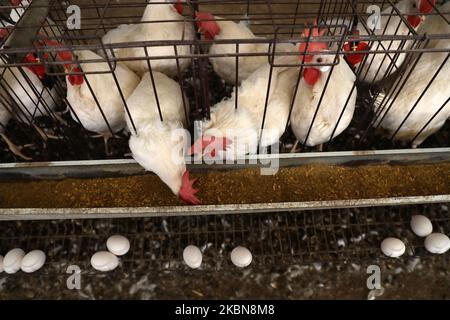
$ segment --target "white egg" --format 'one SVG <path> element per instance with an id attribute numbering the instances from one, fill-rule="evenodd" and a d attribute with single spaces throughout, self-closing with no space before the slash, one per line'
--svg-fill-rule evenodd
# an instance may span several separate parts
<path id="1" fill-rule="evenodd" d="M 433 227 L 431 221 L 426 217 L 422 215 L 415 215 L 411 217 L 410 225 L 412 230 L 417 236 L 421 237 L 425 237 L 431 234 L 433 230 Z"/>
<path id="2" fill-rule="evenodd" d="M 199 268 L 202 262 L 202 254 L 199 248 L 193 245 L 189 245 L 184 249 L 183 254 L 183 258 L 186 264 L 191 268 L 195 269 Z"/>
<path id="3" fill-rule="evenodd" d="M 3 256 L 0 255 L 0 273 L 2 273 L 4 271 L 3 266 Z"/>
<path id="4" fill-rule="evenodd" d="M 436 254 L 442 254 L 449 250 L 450 248 L 450 241 L 449 237 L 444 234 L 440 233 L 433 233 L 426 237 L 425 242 L 425 248 L 430 252 Z"/>
<path id="5" fill-rule="evenodd" d="M 21 270 L 27 273 L 31 273 L 36 271 L 40 269 L 45 263 L 46 259 L 46 256 L 44 252 L 40 250 L 33 250 L 26 254 L 23 258 L 21 264 Z"/>
<path id="6" fill-rule="evenodd" d="M 241 246 L 237 246 L 239 247 L 234 248 L 231 253 L 231 259 L 232 263 L 238 267 L 244 268 L 250 265 L 252 261 L 252 255 L 250 251 L 246 248 Z"/>
<path id="7" fill-rule="evenodd" d="M 112 253 L 117 256 L 121 256 L 126 254 L 129 250 L 130 248 L 130 244 L 129 240 L 125 237 L 121 235 L 113 235 L 107 239 L 107 241 L 106 245 L 108 250 Z"/>
<path id="8" fill-rule="evenodd" d="M 21 267 L 21 262 L 24 256 L 25 256 L 25 252 L 21 249 L 20 248 L 16 248 L 11 250 L 4 256 L 3 261 L 3 268 L 6 273 L 11 274 L 15 273 L 19 271 Z"/>
<path id="9" fill-rule="evenodd" d="M 113 254 L 107 251 L 102 251 L 95 253 L 91 258 L 91 264 L 94 269 L 101 271 L 109 271 L 113 270 L 117 267 L 119 263 L 119 259 Z"/>
<path id="10" fill-rule="evenodd" d="M 389 257 L 399 257 L 404 254 L 405 250 L 406 250 L 405 245 L 400 239 L 391 237 L 383 240 L 381 244 L 381 249 L 384 254 Z"/>

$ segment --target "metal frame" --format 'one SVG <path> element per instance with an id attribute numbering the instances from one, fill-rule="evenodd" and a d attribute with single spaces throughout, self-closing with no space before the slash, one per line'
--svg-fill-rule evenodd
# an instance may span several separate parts
<path id="1" fill-rule="evenodd" d="M 193 12 L 199 8 L 208 8 L 225 20 L 234 20 L 241 17 L 239 12 L 229 13 L 228 6 L 244 10 L 245 18 L 251 23 L 256 35 L 268 37 L 265 39 L 201 40 L 199 36 L 193 40 L 147 41 L 123 44 L 101 44 L 101 35 L 121 22 L 119 18 L 134 23 L 153 23 L 165 21 L 141 22 L 141 17 L 137 10 L 141 10 L 148 4 L 140 2 L 121 3 L 117 4 L 110 0 L 75 1 L 87 15 L 83 19 L 83 30 L 67 30 L 66 24 L 67 14 L 64 6 L 59 1 L 41 0 L 33 7 L 36 11 L 43 7 L 48 10 L 55 24 L 52 29 L 42 29 L 43 34 L 34 36 L 33 44 L 19 48 L 0 48 L 1 57 L 20 55 L 33 51 L 40 57 L 47 52 L 53 56 L 56 52 L 86 49 L 112 53 L 112 57 L 106 56 L 102 62 L 107 62 L 111 70 L 106 71 L 114 76 L 116 62 L 146 60 L 151 73 L 151 61 L 163 59 L 190 59 L 192 63 L 188 74 L 182 74 L 178 66 L 178 80 L 184 93 L 191 92 L 191 121 L 209 117 L 210 109 L 213 102 L 208 98 L 214 88 L 209 88 L 208 82 L 211 76 L 207 66 L 208 58 L 221 57 L 235 57 L 238 63 L 241 57 L 256 56 L 267 56 L 272 69 L 284 66 L 273 63 L 273 57 L 281 54 L 275 52 L 274 47 L 280 43 L 309 43 L 313 41 L 325 41 L 338 44 L 338 50 L 328 53 L 336 57 L 332 67 L 345 55 L 341 44 L 353 41 L 367 41 L 371 44 L 369 50 L 359 52 L 367 55 L 365 61 L 370 64 L 374 56 L 383 54 L 388 57 L 389 52 L 397 57 L 403 52 L 409 57 L 418 54 L 428 54 L 448 51 L 423 47 L 428 41 L 438 39 L 450 39 L 450 35 L 419 35 L 409 24 L 390 0 L 343 0 L 339 1 L 317 0 L 305 1 L 289 0 L 229 0 L 220 2 L 220 7 L 216 6 L 219 2 L 209 0 L 187 1 L 185 7 L 189 12 L 185 13 L 184 20 L 193 22 Z M 66 75 L 78 75 L 87 73 L 65 73 L 54 69 L 65 63 L 52 59 L 43 61 L 49 76 L 54 78 L 58 96 L 74 115 L 75 120 L 69 117 L 65 119 L 70 125 L 70 130 L 60 123 L 54 111 L 42 106 L 49 115 L 55 131 L 61 136 L 62 143 L 73 148 L 80 136 L 74 137 L 72 131 L 82 131 L 85 141 L 89 140 L 89 133 L 80 126 L 76 113 L 65 97 L 63 81 Z M 356 37 L 350 33 L 350 26 L 339 24 L 327 25 L 333 33 L 316 40 L 301 38 L 299 34 L 304 26 L 304 22 L 319 16 L 319 21 L 322 25 L 326 21 L 335 17 L 358 18 L 369 35 Z M 408 26 L 409 34 L 388 34 L 376 35 L 371 32 L 364 21 L 368 16 L 364 8 L 371 4 L 378 4 L 382 9 L 393 6 L 391 13 L 382 15 L 392 18 L 399 17 L 399 25 Z M 380 116 L 368 112 L 358 121 L 364 137 L 356 145 L 349 146 L 351 137 L 346 138 L 348 143 L 336 145 L 334 140 L 336 130 L 347 107 L 347 103 L 343 108 L 332 135 L 325 145 L 325 150 L 349 151 L 355 149 L 366 150 L 374 146 L 374 131 L 371 127 Z M 117 58 L 112 49 L 123 48 L 143 48 L 148 53 L 149 48 L 156 46 L 174 47 L 176 54 L 156 57 L 149 56 L 141 58 Z M 207 53 L 206 46 L 212 43 L 236 45 L 236 53 L 224 55 Z M 266 53 L 255 54 L 238 51 L 240 46 L 251 43 L 268 44 L 273 50 Z M 60 47 L 36 47 L 35 42 L 43 36 L 65 43 Z M 36 64 L 8 60 L 0 69 L 17 68 L 22 69 Z M 184 45 L 191 46 L 191 54 L 178 56 L 177 47 Z M 136 10 L 136 14 L 128 14 L 122 10 L 119 16 L 108 13 L 125 7 Z M 30 29 L 30 24 L 25 25 L 23 19 L 13 28 L 11 35 L 25 28 Z M 6 106 L 10 112 L 26 112 L 24 106 Z M 32 114 L 24 124 L 41 127 Z M 2 97 L 3 102 L 12 99 L 6 84 L 0 84 L 8 96 Z M 444 14 L 435 8 L 428 16 L 438 15 L 449 23 Z M 398 148 L 393 142 L 394 134 L 386 145 L 378 148 Z M 295 67 L 300 67 L 299 77 L 304 67 L 318 65 L 299 62 Z M 186 81 L 189 76 L 200 79 L 198 83 L 188 84 Z M 393 41 L 400 41 L 403 45 L 396 49 L 390 49 Z M 396 87 L 404 85 L 409 78 L 402 76 Z M 110 129 L 110 126 L 102 110 L 102 106 L 97 102 L 97 106 Z M 355 82 L 350 95 L 356 90 L 360 91 L 359 84 Z M 78 60 L 75 63 L 95 63 L 100 61 Z M 56 159 L 51 154 L 41 160 L 51 161 Z M 383 101 L 388 101 L 386 97 L 394 94 L 387 84 L 388 93 Z M 265 110 L 266 110 L 270 85 L 270 80 L 267 89 Z M 43 139 L 48 134 L 43 126 L 41 134 Z M 409 41 L 414 43 L 409 49 L 404 46 Z M 263 6 L 264 10 L 256 10 L 255 5 Z M 30 96 L 37 95 L 39 91 L 33 90 Z M 125 111 L 130 114 L 124 98 Z M 121 89 L 116 78 L 116 85 L 121 94 Z M 362 70 L 362 65 L 355 73 L 360 74 Z M 411 102 L 411 113 L 416 104 Z M 236 80 L 239 73 L 236 62 Z M 375 94 L 369 106 L 377 99 Z M 289 143 L 289 139 L 285 136 L 283 142 Z M 89 84 L 91 95 L 96 96 Z M 39 28 L 43 25 L 31 25 L 31 27 Z M 302 152 L 312 151 L 307 148 L 303 148 Z M 433 147 L 449 147 L 444 144 Z M 382 43 L 391 43 L 385 48 Z M 295 93 L 298 89 L 299 79 L 296 85 Z M 240 104 L 236 96 L 236 107 Z M 263 120 L 260 128 L 265 128 Z M 314 126 L 314 117 L 310 127 Z M 421 131 L 433 120 L 431 119 Z M 36 108 L 42 107 L 36 103 Z M 395 67 L 394 60 L 391 67 Z M 286 128 L 290 127 L 287 121 Z"/>
<path id="2" fill-rule="evenodd" d="M 174 270 L 190 273 L 189 268 L 182 261 L 182 250 L 188 245 L 197 245 L 203 252 L 202 272 L 213 271 L 236 271 L 229 258 L 230 250 L 239 245 L 247 247 L 254 255 L 250 270 L 284 269 L 306 264 L 331 262 L 340 264 L 359 263 L 383 263 L 403 265 L 415 258 L 441 261 L 444 269 L 448 266 L 450 256 L 429 254 L 424 247 L 423 239 L 414 235 L 410 230 L 410 217 L 414 214 L 424 214 L 431 220 L 436 231 L 448 233 L 450 222 L 447 203 L 432 205 L 405 206 L 307 211 L 291 213 L 263 213 L 247 214 L 124 219 L 45 221 L 3 221 L 0 225 L 0 252 L 5 253 L 12 248 L 19 247 L 27 251 L 39 248 L 47 253 L 46 265 L 34 275 L 40 279 L 67 277 L 66 270 L 69 265 L 79 265 L 85 277 L 105 277 L 104 273 L 94 271 L 89 262 L 93 253 L 105 248 L 106 239 L 113 234 L 122 234 L 130 240 L 131 246 L 129 253 L 121 257 L 121 266 L 107 275 L 112 279 L 121 278 L 125 275 L 138 278 L 152 270 Z M 379 244 L 387 237 L 396 237 L 405 242 L 406 253 L 396 260 L 380 254 Z M 18 272 L 13 279 L 28 281 L 32 275 Z"/>
<path id="3" fill-rule="evenodd" d="M 3 73 L 6 69 L 18 67 L 24 77 L 24 68 L 39 65 L 15 61 L 12 57 L 32 52 L 40 57 L 49 52 L 52 59 L 43 61 L 49 76 L 54 78 L 58 94 L 70 110 L 74 111 L 66 99 L 63 82 L 66 75 L 82 75 L 87 73 L 80 72 L 64 73 L 55 69 L 65 63 L 55 59 L 56 52 L 88 49 L 112 53 L 112 57 L 107 56 L 99 62 L 107 62 L 110 70 L 102 73 L 114 74 L 116 64 L 121 61 L 146 60 L 151 72 L 151 61 L 162 59 L 189 59 L 193 62 L 187 73 L 182 74 L 178 63 L 178 80 L 184 93 L 191 92 L 191 120 L 208 118 L 212 102 L 210 98 L 213 88 L 209 87 L 208 83 L 213 74 L 208 68 L 208 57 L 235 57 L 236 61 L 245 56 L 267 56 L 271 72 L 280 66 L 274 62 L 276 44 L 289 42 L 298 44 L 319 41 L 336 43 L 338 49 L 328 53 L 336 58 L 329 65 L 333 68 L 339 61 L 344 64 L 342 43 L 358 40 L 371 42 L 370 50 L 360 52 L 369 54 L 365 60 L 378 54 L 406 53 L 410 63 L 416 55 L 449 51 L 424 47 L 428 41 L 439 39 L 450 39 L 450 34 L 440 35 L 418 35 L 411 27 L 406 19 L 394 8 L 388 18 L 400 17 L 399 23 L 407 26 L 410 32 L 406 35 L 390 34 L 361 36 L 357 38 L 349 32 L 351 27 L 344 24 L 327 24 L 335 29 L 331 34 L 317 39 L 303 38 L 299 35 L 306 20 L 318 16 L 320 26 L 331 17 L 358 17 L 361 22 L 367 15 L 364 8 L 369 4 L 380 4 L 383 8 L 395 5 L 391 0 L 335 1 L 318 0 L 314 1 L 228 0 L 221 3 L 223 8 L 214 11 L 216 1 L 186 1 L 190 13 L 184 16 L 184 20 L 193 22 L 193 12 L 203 5 L 213 9 L 214 14 L 222 15 L 225 20 L 235 20 L 238 14 L 219 11 L 228 6 L 242 5 L 247 19 L 254 24 L 255 34 L 268 37 L 264 39 L 217 40 L 209 41 L 200 39 L 199 35 L 193 40 L 150 41 L 122 44 L 102 45 L 100 34 L 114 27 L 111 23 L 112 18 L 106 14 L 109 9 L 120 9 L 124 4 L 115 4 L 110 0 L 82 1 L 82 10 L 95 11 L 92 20 L 96 23 L 94 28 L 87 27 L 79 31 L 65 30 L 66 12 L 60 1 L 50 1 L 49 11 L 59 35 L 52 29 L 43 36 L 65 43 L 57 47 L 39 47 L 36 43 L 43 35 L 36 35 L 30 45 L 19 48 L 1 48 L 0 54 L 4 63 L 0 68 Z M 120 217 L 169 215 L 225 213 L 305 210 L 310 209 L 440 202 L 449 201 L 449 195 L 431 197 L 365 199 L 346 201 L 308 202 L 269 204 L 149 208 L 61 209 L 0 209 L 0 219 L 43 219 L 85 217 Z M 373 143 L 374 136 L 370 124 L 373 120 L 373 115 L 367 111 L 358 124 L 363 132 L 362 140 L 370 143 L 355 147 L 350 136 L 343 138 L 344 142 L 335 142 L 333 134 L 325 148 L 347 152 L 330 152 L 308 153 L 314 149 L 303 148 L 303 154 L 286 154 L 254 155 L 238 160 L 236 164 L 207 166 L 197 165 L 191 166 L 191 170 L 224 170 L 250 165 L 276 157 L 282 166 L 293 166 L 308 163 L 351 164 L 429 162 L 427 163 L 450 161 L 448 140 L 438 145 L 438 149 L 370 151 L 354 151 L 376 147 Z M 22 163 L 0 164 L 0 179 L 21 178 L 60 178 L 70 176 L 133 174 L 142 174 L 143 170 L 134 161 L 126 160 L 103 161 L 101 156 L 88 156 L 95 161 L 81 162 L 76 158 L 71 162 Z M 116 48 L 143 48 L 148 53 L 148 48 L 157 46 L 173 47 L 176 54 L 169 56 L 134 58 L 117 58 L 112 50 Z M 86 147 L 79 135 L 75 136 L 60 123 L 54 112 L 50 109 L 51 121 L 66 146 L 81 149 Z M 209 55 L 205 48 L 211 43 L 236 45 L 236 53 L 224 55 Z M 239 51 L 241 45 L 251 43 L 269 44 L 269 51 L 263 54 L 250 54 Z M 384 46 L 380 42 L 402 41 L 403 45 L 398 51 Z M 297 93 L 301 72 L 305 67 L 318 65 L 300 62 L 293 67 L 300 69 L 295 91 Z M 177 46 L 191 46 L 191 53 L 187 55 L 177 55 Z M 13 98 L 7 84 L 0 83 L 6 94 L 1 97 L 3 102 Z M 267 12 L 253 12 L 254 4 L 267 5 Z M 83 131 L 76 120 L 70 119 L 71 130 Z M 6 107 L 10 111 L 27 112 L 14 104 Z M 285 8 L 296 7 L 294 13 L 276 9 L 275 4 Z M 130 7 L 143 9 L 146 3 L 130 3 Z M 32 113 L 28 125 L 40 126 Z M 141 16 L 128 16 L 124 13 L 125 18 L 137 23 Z M 23 27 L 20 20 L 11 33 L 20 32 Z M 98 60 L 77 60 L 73 63 L 98 63 Z M 404 85 L 408 78 L 402 75 L 396 86 Z M 269 79 L 266 94 L 265 112 L 267 108 L 270 88 Z M 312 10 L 300 13 L 301 5 L 311 6 Z M 442 13 L 435 9 L 430 15 L 438 15 L 445 20 Z M 189 77 L 200 80 L 190 85 L 187 81 Z M 52 153 L 42 160 L 50 161 L 55 160 Z M 407 41 L 414 42 L 410 49 L 403 46 Z M 376 98 L 376 94 L 365 108 L 370 108 Z M 351 91 L 362 89 L 356 82 Z M 35 108 L 39 108 L 42 99 L 38 99 Z M 240 71 L 236 63 L 236 80 Z M 399 147 L 392 143 L 384 148 Z M 48 31 L 40 24 L 37 29 Z M 362 72 L 362 66 L 356 71 L 356 75 Z M 122 91 L 116 78 L 117 90 Z M 97 106 L 103 114 L 102 107 L 97 101 Z M 90 92 L 95 97 L 95 93 L 89 85 Z M 239 103 L 236 95 L 235 103 L 237 108 Z M 83 132 L 85 138 L 89 140 L 87 132 Z M 225 93 L 220 91 L 222 100 Z M 125 102 L 125 110 L 130 114 Z M 345 110 L 347 103 L 343 108 L 341 117 Z M 283 142 L 290 143 L 287 137 Z M 33 89 L 35 95 L 39 92 Z"/>

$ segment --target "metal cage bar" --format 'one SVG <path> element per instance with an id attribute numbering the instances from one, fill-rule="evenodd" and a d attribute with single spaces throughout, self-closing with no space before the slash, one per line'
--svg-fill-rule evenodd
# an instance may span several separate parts
<path id="1" fill-rule="evenodd" d="M 377 56 L 381 56 L 381 63 L 374 76 L 378 76 L 383 65 L 388 65 L 386 74 L 397 74 L 400 80 L 393 87 L 386 81 L 386 94 L 384 100 L 393 104 L 397 93 L 407 81 L 408 77 L 397 64 L 402 55 L 407 55 L 403 65 L 414 63 L 416 57 L 450 50 L 445 48 L 431 48 L 426 45 L 433 40 L 450 41 L 450 34 L 420 34 L 410 24 L 395 2 L 388 0 L 337 1 L 315 0 L 308 1 L 290 0 L 268 1 L 229 0 L 220 2 L 208 0 L 190 1 L 184 4 L 183 21 L 191 23 L 196 32 L 195 38 L 174 40 L 164 39 L 103 45 L 100 36 L 124 22 L 140 25 L 165 24 L 180 20 L 169 20 L 142 21 L 142 12 L 147 6 L 168 4 L 164 1 L 115 3 L 109 0 L 83 1 L 70 2 L 79 6 L 82 13 L 82 29 L 70 31 L 66 23 L 68 18 L 67 5 L 57 1 L 50 1 L 48 7 L 50 20 L 40 26 L 41 32 L 34 37 L 36 43 L 45 38 L 59 42 L 59 47 L 38 46 L 19 48 L 2 48 L 0 52 L 3 62 L 0 68 L 3 72 L 19 69 L 25 82 L 15 79 L 34 103 L 33 107 L 9 105 L 9 100 L 20 100 L 7 82 L 1 81 L 2 103 L 9 112 L 15 114 L 10 125 L 1 124 L 2 129 L 14 138 L 14 130 L 20 120 L 20 113 L 28 114 L 32 121 L 25 121 L 26 125 L 41 127 L 40 138 L 47 140 L 47 133 L 54 130 L 34 120 L 34 113 L 47 114 L 61 139 L 51 144 L 66 144 L 73 148 L 85 144 L 74 141 L 82 136 L 85 142 L 90 140 L 88 132 L 73 134 L 80 129 L 80 119 L 66 98 L 63 78 L 69 75 L 84 77 L 89 90 L 111 134 L 115 135 L 92 87 L 85 76 L 106 73 L 112 76 L 127 114 L 131 118 L 132 130 L 136 130 L 126 99 L 116 75 L 115 67 L 119 62 L 146 61 L 150 72 L 159 115 L 163 119 L 152 70 L 152 63 L 161 60 L 174 60 L 176 64 L 176 78 L 182 90 L 185 116 L 189 121 L 207 119 L 215 102 L 227 97 L 234 86 L 235 90 L 234 102 L 235 108 L 239 108 L 239 85 L 240 67 L 246 57 L 267 56 L 271 69 L 285 66 L 274 62 L 275 58 L 299 53 L 277 53 L 276 49 L 281 43 L 299 45 L 306 42 L 306 49 L 313 42 L 327 42 L 337 48 L 329 55 L 336 55 L 327 82 L 322 92 L 305 140 L 307 143 L 311 130 L 316 125 L 316 115 L 320 111 L 322 98 L 327 94 L 329 84 L 335 65 L 345 62 L 348 53 L 343 48 L 344 44 L 355 41 L 349 20 L 357 18 L 367 35 L 360 34 L 356 40 L 369 42 L 368 49 L 359 52 L 364 56 L 360 66 L 353 71 L 360 80 L 355 82 L 343 106 L 338 106 L 338 117 L 324 149 L 332 151 L 398 148 L 403 146 L 393 141 L 376 143 L 375 130 L 384 118 L 369 110 L 377 95 L 367 104 L 362 98 L 374 88 L 378 88 L 381 84 L 373 82 L 363 86 L 368 71 Z M 224 21 L 246 21 L 258 39 L 242 39 L 205 40 L 201 38 L 195 19 L 195 10 L 208 10 Z M 24 70 L 31 70 L 43 64 L 48 76 L 55 80 L 56 98 L 61 101 L 54 111 L 49 106 L 42 94 L 51 92 L 47 87 L 36 86 Z M 225 84 L 217 88 L 210 82 L 221 82 L 212 70 L 209 61 L 215 58 L 232 58 L 234 62 L 234 84 Z M 102 53 L 101 60 L 74 60 L 81 72 L 69 72 L 61 70 L 65 63 L 57 58 L 57 53 L 70 52 L 75 57 L 78 50 L 90 50 Z M 378 5 L 387 22 L 380 34 L 374 33 L 365 21 L 371 15 L 365 9 L 370 5 Z M 306 22 L 311 22 L 314 17 L 331 31 L 318 39 L 300 36 Z M 337 130 L 348 107 L 351 95 L 358 91 L 358 98 L 354 118 L 349 128 L 341 134 L 337 134 Z M 448 147 L 448 124 L 428 143 L 432 147 Z M 295 103 L 294 97 L 291 104 L 285 133 L 282 139 L 283 152 L 288 150 L 295 140 L 289 129 L 290 116 Z M 50 54 L 50 59 L 41 59 L 35 62 L 14 61 L 9 58 L 17 54 L 25 54 L 30 52 L 39 57 Z M 106 62 L 110 70 L 99 72 L 83 72 L 81 64 Z M 297 95 L 305 68 L 317 66 L 313 63 L 299 62 L 294 67 L 299 69 L 293 97 Z M 232 45 L 234 52 L 223 54 L 209 54 L 208 49 L 211 44 Z M 139 57 L 118 57 L 114 50 L 142 48 L 144 55 Z M 264 130 L 271 86 L 270 76 L 266 89 L 266 97 L 260 130 Z M 448 24 L 448 17 L 437 9 L 443 2 L 439 0 L 431 12 L 423 15 L 431 17 L 439 17 Z M 269 51 L 260 53 L 246 52 L 243 47 L 253 45 L 268 45 Z M 172 47 L 175 54 L 153 56 L 152 51 L 158 47 Z M 439 109 L 416 134 L 415 140 L 438 115 L 446 109 L 445 103 Z M 127 151 L 126 139 L 121 139 L 120 146 L 112 157 L 121 158 Z M 91 155 L 89 150 L 84 158 L 99 159 L 109 157 L 96 151 Z M 184 59 L 189 59 L 192 66 L 186 71 L 181 71 L 180 62 Z M 40 160 L 61 160 L 49 150 Z M 0 162 L 19 161 L 14 155 L 7 152 Z M 179 53 L 181 46 L 190 46 L 190 54 Z M 389 22 L 396 20 L 393 33 L 387 31 Z M 58 111 L 67 110 L 62 123 Z M 412 103 L 409 114 L 413 112 L 419 100 Z M 11 30 L 21 30 L 18 22 Z M 302 152 L 315 150 L 304 146 Z M 400 28 L 406 28 L 406 33 L 399 33 Z"/>

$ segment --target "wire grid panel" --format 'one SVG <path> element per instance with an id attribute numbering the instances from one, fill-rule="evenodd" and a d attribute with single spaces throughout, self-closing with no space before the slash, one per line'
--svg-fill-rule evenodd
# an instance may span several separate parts
<path id="1" fill-rule="evenodd" d="M 299 68 L 295 91 L 297 93 L 302 73 L 308 67 L 329 66 L 333 69 L 352 55 L 344 49 L 344 44 L 355 45 L 365 41 L 368 47 L 360 52 L 365 58 L 354 71 L 360 80 L 353 84 L 349 95 L 359 92 L 352 123 L 341 135 L 337 130 L 350 101 L 346 102 L 324 149 L 329 151 L 372 149 L 401 148 L 406 145 L 394 141 L 401 126 L 408 126 L 407 119 L 422 98 L 410 102 L 410 111 L 394 134 L 386 139 L 380 139 L 374 132 L 396 100 L 398 90 L 408 82 L 408 72 L 401 73 L 401 66 L 414 65 L 418 54 L 431 55 L 437 51 L 427 45 L 429 38 L 418 32 L 392 1 L 290 1 L 242 1 L 188 1 L 184 3 L 183 20 L 196 31 L 193 39 L 180 38 L 175 40 L 166 39 L 110 44 L 102 44 L 102 35 L 124 23 L 161 27 L 175 21 L 169 20 L 143 21 L 142 16 L 144 9 L 169 4 L 165 2 L 96 0 L 65 3 L 58 1 L 42 1 L 40 5 L 48 9 L 48 19 L 27 27 L 28 29 L 37 28 L 32 47 L 21 49 L 4 47 L 2 51 L 2 73 L 13 72 L 13 83 L 26 92 L 19 96 L 7 81 L 2 81 L 1 102 L 13 119 L 6 124 L 2 121 L 2 130 L 22 144 L 33 143 L 33 160 L 65 160 L 121 158 L 128 153 L 127 133 L 115 132 L 95 89 L 85 75 L 108 74 L 114 79 L 111 90 L 117 90 L 128 115 L 130 115 L 123 90 L 115 74 L 118 63 L 144 62 L 152 75 L 154 65 L 161 61 L 176 61 L 176 70 L 172 75 L 179 84 L 185 97 L 184 110 L 191 121 L 190 132 L 194 120 L 208 118 L 214 104 L 231 95 L 233 88 L 237 86 L 243 59 L 260 55 L 267 58 L 271 71 L 282 66 L 273 59 L 293 54 L 288 52 L 279 52 L 275 49 L 285 44 L 306 44 L 306 48 L 315 42 L 327 42 L 332 50 L 324 54 L 335 58 L 331 61 L 306 63 L 300 60 L 291 68 Z M 94 133 L 84 129 L 76 110 L 67 100 L 65 76 L 83 76 L 94 99 L 93 107 L 101 114 L 100 121 L 106 124 L 106 132 L 121 139 L 112 139 L 111 153 L 104 153 L 99 139 L 92 138 Z M 224 21 L 242 21 L 247 23 L 257 38 L 245 39 L 203 40 L 195 16 L 197 10 L 210 12 Z M 214 71 L 210 63 L 214 59 L 235 59 L 234 70 L 236 82 L 225 84 Z M 372 32 L 366 22 L 370 17 L 367 7 L 378 5 L 382 17 L 392 21 L 393 31 L 386 28 L 378 33 Z M 380 57 L 384 71 L 375 74 L 400 74 L 394 86 L 388 80 L 377 83 L 366 74 L 372 67 L 375 57 Z M 67 10 L 68 4 L 77 4 L 81 10 L 81 29 L 69 29 L 67 23 L 70 14 Z M 434 147 L 448 147 L 448 125 L 422 145 Z M 301 37 L 307 22 L 311 31 L 313 19 L 330 32 L 322 37 Z M 288 125 L 289 118 L 286 122 L 286 131 L 281 140 L 281 152 L 290 151 L 295 138 Z M 424 133 L 438 115 L 447 110 L 447 100 L 425 123 L 416 136 Z M 213 54 L 208 50 L 211 44 L 232 46 L 232 53 Z M 96 59 L 76 59 L 78 50 L 90 50 L 99 54 Z M 316 117 L 322 105 L 319 101 L 304 141 L 319 124 Z M 141 49 L 141 56 L 114 55 L 117 49 Z M 448 24 L 447 17 L 437 9 L 443 2 L 437 1 L 428 17 L 439 17 Z M 68 61 L 60 61 L 61 54 L 69 52 L 74 56 L 72 68 L 61 70 Z M 268 50 L 261 52 L 244 52 L 245 45 L 266 45 Z M 86 71 L 75 66 L 97 65 L 102 62 L 106 68 L 101 71 Z M 43 66 L 45 70 L 41 83 L 33 80 L 30 70 L 35 73 Z M 265 128 L 265 120 L 271 81 L 269 80 L 266 90 L 266 101 L 261 129 Z M 5 152 L 1 162 L 16 161 L 20 158 Z M 11 60 L 11 57 L 23 56 L 27 52 L 33 53 L 29 60 Z M 155 55 L 156 48 L 170 48 L 169 54 Z M 321 101 L 333 84 L 327 82 L 321 93 Z M 449 34 L 439 34 L 432 37 L 448 42 Z M 183 71 L 179 62 L 189 61 L 189 67 Z M 436 69 L 436 77 L 446 71 L 442 67 Z M 21 27 L 16 25 L 11 32 L 20 31 Z M 301 151 L 315 150 L 306 145 Z M 355 19 L 361 24 L 355 32 Z M 188 53 L 180 53 L 185 46 L 189 48 Z M 238 93 L 234 104 L 239 108 Z M 159 103 L 157 103 L 159 114 L 163 118 Z M 430 90 L 432 80 L 424 90 Z M 440 50 L 448 53 L 448 47 Z M 446 66 L 447 59 L 441 64 Z"/>
<path id="2" fill-rule="evenodd" d="M 113 234 L 122 234 L 130 240 L 131 246 L 130 252 L 121 258 L 121 267 L 114 272 L 148 272 L 148 270 L 188 270 L 182 259 L 182 251 L 189 244 L 197 245 L 203 252 L 202 270 L 211 271 L 232 268 L 229 256 L 232 249 L 239 245 L 245 246 L 252 252 L 253 260 L 251 267 L 256 269 L 266 267 L 282 268 L 297 264 L 308 264 L 318 262 L 343 263 L 354 262 L 375 262 L 385 258 L 380 251 L 380 242 L 387 237 L 397 237 L 406 243 L 407 250 L 403 258 L 407 259 L 415 257 L 431 258 L 435 257 L 426 251 L 423 244 L 424 239 L 413 235 L 409 225 L 411 216 L 415 214 L 423 214 L 433 222 L 434 232 L 450 233 L 450 220 L 448 214 L 448 204 L 347 209 L 335 210 L 307 211 L 290 214 L 267 214 L 177 217 L 165 218 L 121 219 L 11 222 L 1 223 L 0 251 L 3 255 L 12 248 L 21 247 L 26 251 L 41 249 L 47 253 L 47 263 L 39 273 L 51 275 L 64 274 L 69 265 L 78 265 L 85 275 L 98 275 L 89 264 L 91 256 L 97 251 L 106 249 L 106 239 Z"/>

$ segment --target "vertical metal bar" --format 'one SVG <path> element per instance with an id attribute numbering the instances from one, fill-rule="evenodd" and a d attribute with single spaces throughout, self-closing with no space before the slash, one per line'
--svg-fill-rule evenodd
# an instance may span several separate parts
<path id="1" fill-rule="evenodd" d="M 292 27 L 290 37 L 292 38 L 293 36 L 295 31 L 295 27 L 297 23 L 297 18 L 298 12 L 300 5 L 300 0 L 297 0 L 296 2 L 296 6 L 294 12 L 293 26 L 293 29 Z"/>
<path id="2" fill-rule="evenodd" d="M 190 123 L 189 110 L 187 106 L 186 97 L 184 92 L 183 83 L 182 79 L 183 79 L 182 73 L 180 68 L 179 57 L 176 44 L 175 46 L 174 44 L 174 50 L 177 68 L 177 72 L 178 82 L 180 87 L 182 98 L 183 107 L 186 121 L 186 125 L 190 126 Z"/>
<path id="3" fill-rule="evenodd" d="M 420 95 L 408 113 L 394 133 L 391 137 L 391 140 L 393 140 L 404 124 L 416 108 L 417 106 L 433 83 L 436 78 L 439 74 L 444 66 L 446 64 L 450 57 L 450 52 L 449 52 L 446 57 L 444 61 L 440 66 L 426 86 L 422 91 Z"/>
<path id="4" fill-rule="evenodd" d="M 163 117 L 162 113 L 159 99 L 155 81 L 154 78 L 153 71 L 152 69 L 150 60 L 151 58 L 148 53 L 147 47 L 144 46 L 145 54 L 147 58 L 148 59 L 146 59 L 149 70 L 151 81 L 152 86 L 155 98 L 155 101 L 157 105 L 159 117 L 160 117 L 160 121 L 163 121 Z"/>
<path id="5" fill-rule="evenodd" d="M 87 75 L 83 70 L 81 66 L 81 62 L 76 55 L 74 55 L 75 59 L 75 64 L 76 62 L 82 74 L 83 74 L 84 80 L 91 94 L 93 99 L 101 114 L 112 136 L 114 136 L 115 132 L 113 131 L 111 126 L 106 116 L 94 91 L 88 79 Z M 93 62 L 88 62 L 91 63 Z"/>
<path id="6" fill-rule="evenodd" d="M 450 100 L 450 96 L 443 104 L 434 114 L 421 129 L 415 136 L 411 141 L 412 144 L 422 133 L 433 120 L 444 108 L 449 102 Z"/>
<path id="7" fill-rule="evenodd" d="M 257 154 L 259 154 L 259 148 L 261 141 L 264 128 L 265 121 L 268 105 L 270 93 L 271 86 L 272 82 L 273 66 L 275 50 L 273 50 L 272 56 L 272 60 L 269 66 L 270 66 L 269 73 L 267 88 L 266 92 L 265 103 L 261 127 L 261 131 L 259 135 L 258 143 L 258 147 Z"/>
<path id="8" fill-rule="evenodd" d="M 99 22 L 95 29 L 95 33 L 96 35 L 101 26 L 102 29 L 105 34 L 107 31 L 107 29 L 106 29 L 103 21 L 107 10 L 109 8 L 111 0 L 107 0 L 103 9 L 102 13 L 101 14 L 98 5 L 97 7 L 97 2 L 96 0 L 92 0 L 92 1 L 95 6 L 96 11 L 99 19 Z"/>
<path id="9" fill-rule="evenodd" d="M 235 109 L 239 108 L 238 107 L 238 103 L 239 87 L 239 43 L 236 43 L 236 50 L 235 69 Z"/>

